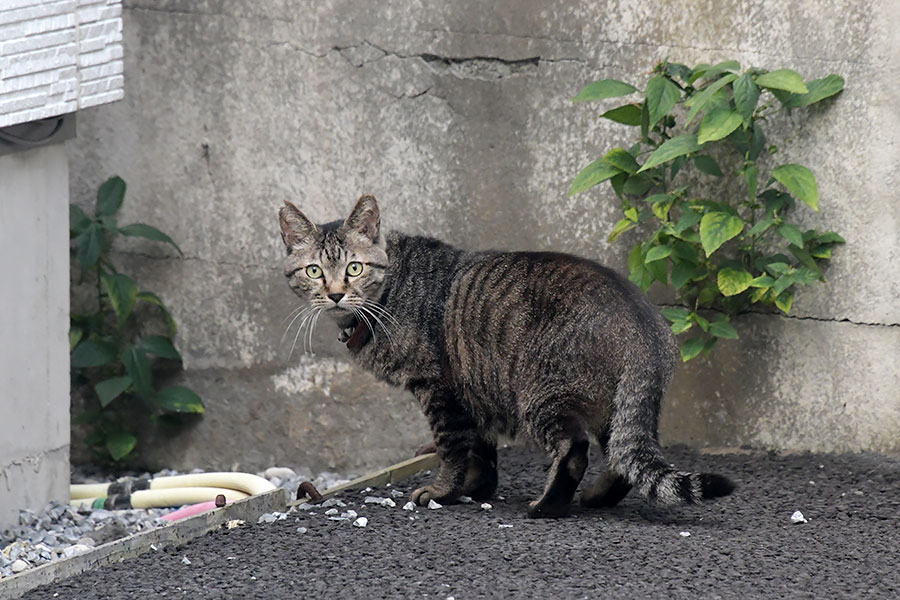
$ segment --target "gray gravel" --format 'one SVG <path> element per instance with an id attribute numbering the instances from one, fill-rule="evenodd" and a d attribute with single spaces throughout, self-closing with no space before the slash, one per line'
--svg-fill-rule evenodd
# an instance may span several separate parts
<path id="1" fill-rule="evenodd" d="M 41 565 L 88 551 L 94 547 L 132 534 L 167 525 L 160 517 L 176 509 L 171 508 L 122 510 L 112 511 L 100 509 L 78 508 L 52 501 L 40 511 L 21 510 L 18 523 L 0 532 L 0 578 L 7 577 Z M 256 474 L 267 479 L 274 485 L 287 490 L 293 498 L 301 481 L 311 480 L 318 489 L 328 489 L 350 479 L 332 472 L 324 472 L 314 477 L 308 469 L 293 469 L 282 467 L 272 467 Z M 84 468 L 75 466 L 71 481 L 79 483 L 102 483 L 118 479 L 90 467 Z M 164 470 L 157 473 L 130 473 L 122 477 L 141 478 L 153 478 L 183 474 L 173 470 Z"/>
<path id="2" fill-rule="evenodd" d="M 26 598 L 100 599 L 165 597 L 266 599 L 327 597 L 406 598 L 692 598 L 900 598 L 898 518 L 900 514 L 900 460 L 876 455 L 701 455 L 683 448 L 670 448 L 666 455 L 680 467 L 723 473 L 740 485 L 733 496 L 700 506 L 660 509 L 631 494 L 614 510 L 583 510 L 576 506 L 570 518 L 536 521 L 525 518 L 525 505 L 542 483 L 546 460 L 515 449 L 501 452 L 501 484 L 488 509 L 477 503 L 404 510 L 405 495 L 426 477 L 400 487 L 345 493 L 328 506 L 315 506 L 264 522 L 212 533 L 182 546 L 113 565 L 29 593 Z M 365 501 L 367 497 L 395 499 L 395 507 Z M 793 523 L 791 517 L 798 509 L 808 522 Z M 366 526 L 355 525 L 362 516 Z"/>

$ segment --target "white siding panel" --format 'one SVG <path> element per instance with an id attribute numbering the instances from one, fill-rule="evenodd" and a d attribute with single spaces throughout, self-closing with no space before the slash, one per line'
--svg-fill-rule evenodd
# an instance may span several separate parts
<path id="1" fill-rule="evenodd" d="M 124 87 L 121 0 L 1 0 L 0 5 L 0 127 L 67 113 L 121 99 Z"/>

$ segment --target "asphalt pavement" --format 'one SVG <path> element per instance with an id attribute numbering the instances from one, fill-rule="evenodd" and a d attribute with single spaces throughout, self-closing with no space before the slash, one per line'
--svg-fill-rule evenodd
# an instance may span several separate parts
<path id="1" fill-rule="evenodd" d="M 501 450 L 498 496 L 487 510 L 476 503 L 403 511 L 407 497 L 395 498 L 395 508 L 364 503 L 365 496 L 391 498 L 391 488 L 349 492 L 338 497 L 347 505 L 294 512 L 282 520 L 215 532 L 174 549 L 151 553 L 29 592 L 27 599 L 220 598 L 305 600 L 311 598 L 627 598 L 705 599 L 800 598 L 900 598 L 900 459 L 871 454 L 820 455 L 810 454 L 779 455 L 762 453 L 710 455 L 683 448 L 667 448 L 667 458 L 680 468 L 717 472 L 732 478 L 739 486 L 732 496 L 697 506 L 658 508 L 631 494 L 616 508 L 603 510 L 574 508 L 569 518 L 536 521 L 525 517 L 525 504 L 539 493 L 548 460 L 522 449 Z M 421 475 L 394 488 L 407 493 L 430 477 Z M 365 527 L 354 526 L 351 509 L 368 520 Z M 794 511 L 801 511 L 807 522 L 791 522 Z"/>

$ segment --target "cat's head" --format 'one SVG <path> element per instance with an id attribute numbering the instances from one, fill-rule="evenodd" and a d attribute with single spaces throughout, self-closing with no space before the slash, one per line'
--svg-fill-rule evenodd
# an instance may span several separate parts
<path id="1" fill-rule="evenodd" d="M 381 230 L 379 209 L 374 196 L 364 195 L 358 200 L 347 220 L 315 225 L 295 206 L 288 202 L 278 211 L 282 237 L 286 247 L 285 274 L 293 291 L 313 306 L 323 308 L 338 319 L 348 316 L 367 301 L 376 301 L 380 296 L 388 263 L 385 240 Z"/>

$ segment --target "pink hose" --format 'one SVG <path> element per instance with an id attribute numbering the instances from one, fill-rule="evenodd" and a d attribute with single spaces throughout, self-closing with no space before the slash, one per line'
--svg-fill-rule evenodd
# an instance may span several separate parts
<path id="1" fill-rule="evenodd" d="M 176 521 L 190 517 L 217 508 L 215 500 L 185 506 L 163 516 L 161 518 L 167 521 Z"/>

